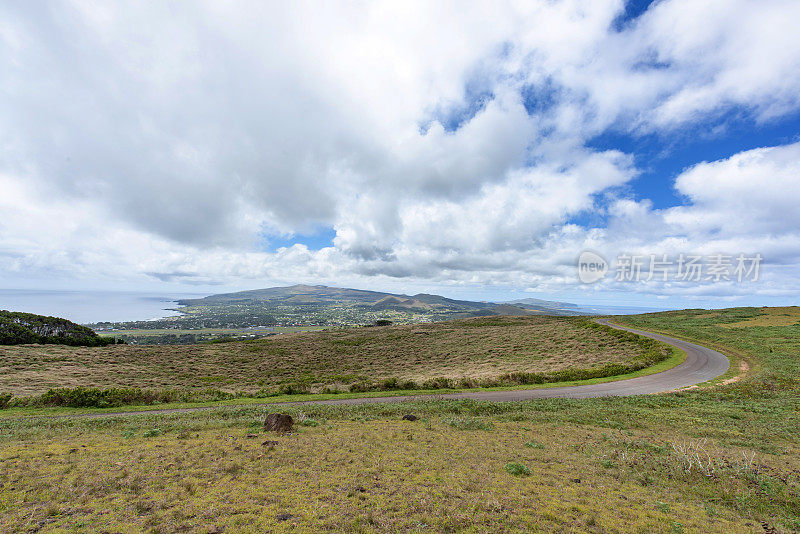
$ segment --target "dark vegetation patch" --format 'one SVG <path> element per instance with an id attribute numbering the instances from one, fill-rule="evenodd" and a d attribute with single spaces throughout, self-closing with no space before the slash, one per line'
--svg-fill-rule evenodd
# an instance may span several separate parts
<path id="1" fill-rule="evenodd" d="M 115 338 L 99 336 L 91 329 L 62 318 L 44 316 L 28 313 L 0 310 L 0 345 L 41 344 L 56 344 L 76 346 L 104 346 L 118 342 Z"/>

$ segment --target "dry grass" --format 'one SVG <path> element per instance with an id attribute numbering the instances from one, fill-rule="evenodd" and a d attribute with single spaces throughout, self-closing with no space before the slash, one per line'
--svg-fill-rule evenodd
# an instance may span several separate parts
<path id="1" fill-rule="evenodd" d="M 244 419 L 224 428 L 213 423 L 160 421 L 168 430 L 105 425 L 79 432 L 61 432 L 55 440 L 20 439 L 4 445 L 0 454 L 0 530 L 10 532 L 108 531 L 113 532 L 447 532 L 457 531 L 646 532 L 751 532 L 753 522 L 721 504 L 711 508 L 681 492 L 687 483 L 712 484 L 703 474 L 687 471 L 667 443 L 652 445 L 652 434 L 609 433 L 608 429 L 502 421 L 460 429 L 438 415 L 412 423 L 395 418 L 358 422 L 350 420 L 316 420 L 317 426 L 300 426 L 295 434 L 279 437 L 261 434 L 251 439 Z M 508 465 L 518 465 L 520 477 L 509 472 Z M 266 439 L 277 441 L 277 446 L 261 445 Z M 658 485 L 641 477 L 660 477 Z M 534 438 L 541 447 L 524 446 Z"/>
<path id="2" fill-rule="evenodd" d="M 347 329 L 308 333 L 288 334 L 255 341 L 179 346 L 114 346 L 99 348 L 52 346 L 30 346 L 0 347 L 0 392 L 11 392 L 18 396 L 42 393 L 50 388 L 79 386 L 159 388 L 217 388 L 222 390 L 252 392 L 280 384 L 301 381 L 310 384 L 333 385 L 362 380 L 373 381 L 391 377 L 419 381 L 437 377 L 458 378 L 491 378 L 509 372 L 549 372 L 572 368 L 588 368 L 609 363 L 626 363 L 643 352 L 634 342 L 623 341 L 600 330 L 585 328 L 576 319 L 551 317 L 496 317 L 417 325 Z"/>
<path id="3" fill-rule="evenodd" d="M 761 308 L 759 315 L 745 320 L 729 323 L 725 323 L 717 325 L 726 328 L 741 328 L 765 326 L 790 326 L 800 323 L 800 307 L 796 306 L 788 307 L 769 307 Z"/>

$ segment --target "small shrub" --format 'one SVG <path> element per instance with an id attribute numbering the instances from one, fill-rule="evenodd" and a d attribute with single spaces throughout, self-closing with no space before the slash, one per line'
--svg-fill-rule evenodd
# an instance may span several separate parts
<path id="1" fill-rule="evenodd" d="M 116 407 L 125 405 L 140 404 L 147 405 L 184 400 L 177 392 L 171 390 L 153 391 L 134 388 L 111 388 L 107 389 L 80 387 L 74 388 L 58 388 L 49 390 L 34 400 L 35 405 L 52 406 L 81 407 Z"/>
<path id="2" fill-rule="evenodd" d="M 8 393 L 4 394 L 0 394 L 0 409 L 4 409 L 8 407 L 13 396 L 12 394 Z"/>
<path id="3" fill-rule="evenodd" d="M 285 384 L 279 387 L 279 393 L 285 395 L 306 394 L 310 393 L 309 388 L 298 384 Z"/>
<path id="4" fill-rule="evenodd" d="M 399 389 L 399 382 L 397 378 L 387 378 L 380 382 L 378 387 L 382 390 L 394 390 Z"/>
<path id="5" fill-rule="evenodd" d="M 523 465 L 519 463 L 515 462 L 510 462 L 505 465 L 505 470 L 512 475 L 517 476 L 529 476 L 531 473 L 530 469 Z"/>
<path id="6" fill-rule="evenodd" d="M 299 423 L 303 426 L 313 427 L 317 427 L 322 423 L 314 419 L 308 418 L 303 420 Z"/>
<path id="7" fill-rule="evenodd" d="M 430 379 L 423 382 L 422 386 L 426 389 L 453 389 L 455 385 L 453 380 L 448 378 L 442 377 L 438 377 L 436 378 Z"/>
<path id="8" fill-rule="evenodd" d="M 510 384 L 520 384 L 524 385 L 537 384 L 541 384 L 547 382 L 547 376 L 541 373 L 516 372 L 501 375 L 500 380 L 505 383 Z"/>
<path id="9" fill-rule="evenodd" d="M 471 378 L 465 377 L 458 380 L 458 387 L 461 388 L 466 389 L 478 387 L 477 381 Z"/>
<path id="10" fill-rule="evenodd" d="M 407 390 L 409 390 L 418 389 L 418 385 L 412 380 L 405 380 L 400 383 L 400 389 Z"/>
<path id="11" fill-rule="evenodd" d="M 144 432 L 143 435 L 146 438 L 159 436 L 163 434 L 162 430 L 158 428 L 152 428 L 154 429 L 149 429 Z"/>
<path id="12" fill-rule="evenodd" d="M 543 444 L 535 440 L 528 441 L 530 442 L 525 443 L 525 447 L 527 447 L 537 449 L 544 449 L 545 447 Z"/>
<path id="13" fill-rule="evenodd" d="M 349 392 L 354 393 L 358 393 L 370 391 L 373 389 L 367 384 L 361 383 L 353 383 L 348 388 Z"/>
<path id="14" fill-rule="evenodd" d="M 616 466 L 616 464 L 612 461 L 607 459 L 603 459 L 600 463 L 605 468 L 612 468 Z"/>

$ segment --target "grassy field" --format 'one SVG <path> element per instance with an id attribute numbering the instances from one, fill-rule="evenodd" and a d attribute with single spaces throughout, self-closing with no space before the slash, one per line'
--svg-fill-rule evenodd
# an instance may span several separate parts
<path id="1" fill-rule="evenodd" d="M 743 320 L 731 322 L 725 322 L 725 316 L 720 317 L 723 322 L 717 325 L 727 328 L 735 328 L 759 326 L 791 326 L 800 323 L 800 307 L 785 307 L 761 308 L 758 314 Z"/>
<path id="2" fill-rule="evenodd" d="M 209 411 L 96 419 L 0 418 L 0 531 L 87 532 L 445 532 L 449 531 L 656 532 L 794 532 L 800 527 L 800 324 L 761 325 L 773 311 L 746 308 L 710 313 L 702 310 L 651 314 L 623 319 L 633 326 L 667 332 L 721 348 L 735 360 L 747 359 L 751 370 L 737 382 L 673 393 L 635 397 L 579 400 L 559 399 L 514 403 L 433 400 L 422 402 L 359 406 L 308 406 L 283 408 L 300 422 L 292 434 L 280 437 L 260 432 L 264 407 L 221 407 Z M 421 416 L 417 422 L 399 420 L 406 412 Z M 759 325 L 726 327 L 751 320 Z"/>
<path id="3" fill-rule="evenodd" d="M 297 390 L 345 387 L 354 383 L 373 383 L 392 378 L 420 383 L 441 377 L 456 379 L 492 379 L 511 372 L 551 373 L 573 369 L 596 369 L 609 364 L 629 365 L 642 356 L 644 349 L 635 342 L 611 335 L 604 329 L 588 328 L 583 319 L 550 317 L 496 317 L 417 325 L 344 329 L 281 335 L 260 340 L 184 346 L 113 346 L 96 349 L 52 346 L 22 346 L 0 347 L 0 393 L 8 392 L 18 396 L 40 394 L 51 388 L 86 386 L 106 388 L 115 387 L 204 389 L 212 387 L 223 391 L 253 393 L 292 383 Z"/>
<path id="4" fill-rule="evenodd" d="M 615 417 L 608 421 L 594 417 L 585 424 L 574 424 L 557 413 L 574 406 L 563 402 L 543 405 L 546 410 L 465 403 L 437 404 L 339 410 L 314 408 L 293 435 L 246 437 L 258 433 L 259 411 L 243 409 L 198 415 L 164 416 L 123 421 L 51 423 L 44 428 L 30 423 L 13 428 L 18 437 L 2 447 L 0 530 L 21 531 L 40 526 L 40 532 L 69 531 L 151 532 L 438 531 L 512 531 L 753 532 L 722 497 L 715 481 L 700 473 L 689 473 L 671 447 L 686 437 L 642 427 L 629 429 Z M 727 488 L 747 493 L 757 469 L 738 456 L 740 450 L 709 447 Z M 414 423 L 398 420 L 406 408 L 425 417 Z M 611 411 L 606 403 L 589 403 L 607 417 Z M 684 487 L 698 485 L 689 497 Z"/>

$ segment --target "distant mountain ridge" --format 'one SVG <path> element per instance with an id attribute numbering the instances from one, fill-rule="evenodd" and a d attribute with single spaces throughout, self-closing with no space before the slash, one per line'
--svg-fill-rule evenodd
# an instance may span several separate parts
<path id="1" fill-rule="evenodd" d="M 545 300 L 533 298 L 527 298 L 523 299 L 519 299 L 506 302 L 504 304 L 513 304 L 533 306 L 539 306 L 555 308 L 572 308 L 576 309 L 580 307 L 579 305 L 571 303 L 562 302 Z"/>
<path id="2" fill-rule="evenodd" d="M 515 301 L 500 303 L 458 300 L 437 295 L 422 293 L 414 295 L 396 294 L 375 291 L 317 285 L 299 285 L 276 287 L 212 295 L 204 298 L 179 300 L 178 304 L 189 307 L 210 307 L 227 306 L 250 307 L 345 305 L 346 304 L 373 311 L 392 310 L 400 312 L 443 313 L 457 317 L 470 317 L 486 315 L 524 315 L 539 314 L 562 315 L 581 315 L 577 305 L 536 299 L 522 299 Z"/>
<path id="3" fill-rule="evenodd" d="M 176 301 L 181 307 L 173 309 L 181 315 L 156 320 L 113 323 L 95 323 L 96 328 L 106 330 L 185 330 L 242 329 L 280 327 L 343 327 L 382 324 L 388 321 L 395 324 L 411 324 L 493 316 L 558 315 L 563 316 L 594 315 L 574 304 L 536 299 L 522 299 L 510 302 L 493 302 L 460 300 L 427 293 L 409 295 L 359 289 L 299 284 L 285 287 L 275 287 L 211 295 L 201 298 L 180 299 Z"/>
<path id="4" fill-rule="evenodd" d="M 299 284 L 291 286 L 267 288 L 230 293 L 217 294 L 199 299 L 178 300 L 179 304 L 188 306 L 197 305 L 205 305 L 253 302 L 263 302 L 293 299 L 291 300 L 298 303 L 305 302 L 313 303 L 322 302 L 339 302 L 343 301 L 358 302 L 375 302 L 387 296 L 404 297 L 409 297 L 401 295 L 395 295 L 373 291 L 323 286 L 312 286 Z"/>

